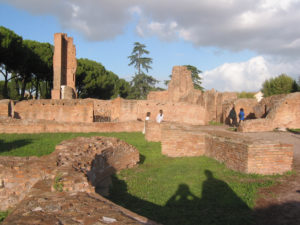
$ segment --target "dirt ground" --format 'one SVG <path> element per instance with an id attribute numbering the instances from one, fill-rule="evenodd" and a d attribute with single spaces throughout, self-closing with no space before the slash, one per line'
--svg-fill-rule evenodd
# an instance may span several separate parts
<path id="1" fill-rule="evenodd" d="M 256 201 L 255 212 L 256 224 L 263 225 L 300 225 L 300 134 L 295 134 L 288 132 L 266 132 L 262 133 L 250 133 L 244 134 L 252 138 L 267 139 L 271 139 L 279 141 L 279 142 L 293 144 L 294 146 L 294 158 L 293 167 L 294 173 L 290 176 L 286 178 L 281 178 L 280 183 L 269 188 L 264 188 L 260 190 L 259 194 L 260 198 Z"/>

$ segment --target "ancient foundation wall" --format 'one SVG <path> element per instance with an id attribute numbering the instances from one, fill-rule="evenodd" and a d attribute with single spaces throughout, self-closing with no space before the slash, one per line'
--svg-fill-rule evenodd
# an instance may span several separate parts
<path id="1" fill-rule="evenodd" d="M 199 156 L 204 155 L 205 149 L 205 134 L 201 132 L 196 132 L 185 130 L 179 127 L 174 124 L 162 124 L 161 139 L 162 150 L 162 154 L 166 155 L 170 157 L 174 157 L 195 156 Z M 147 132 L 149 130 L 146 130 L 146 134 Z"/>
<path id="2" fill-rule="evenodd" d="M 93 102 L 88 100 L 30 100 L 26 101 L 15 102 L 14 113 L 14 118 L 20 119 L 31 120 L 47 120 L 63 122 L 93 122 Z"/>
<path id="3" fill-rule="evenodd" d="M 118 224 L 156 224 L 156 223 L 136 214 L 113 203 L 101 196 L 103 191 L 107 192 L 110 184 L 110 176 L 117 171 L 135 166 L 139 160 L 139 153 L 136 148 L 116 138 L 98 137 L 87 138 L 79 137 L 71 140 L 67 140 L 56 146 L 55 151 L 49 155 L 41 157 L 0 157 L 0 202 L 0 211 L 8 210 L 15 206 L 14 209 L 3 222 L 3 224 L 100 224 L 105 224 L 117 221 Z"/>
<path id="4" fill-rule="evenodd" d="M 145 124 L 145 138 L 147 141 L 160 142 L 161 140 L 161 124 L 151 121 L 146 121 Z"/>
<path id="5" fill-rule="evenodd" d="M 293 152 L 293 145 L 277 143 L 275 139 L 272 143 L 265 141 L 252 141 L 237 133 L 232 134 L 232 132 L 222 131 L 217 132 L 194 126 L 170 123 L 165 123 L 158 127 L 154 123 L 149 123 L 146 132 L 146 140 L 158 140 L 159 128 L 161 128 L 161 134 L 162 154 L 172 157 L 197 156 L 205 155 L 225 164 L 230 169 L 246 173 L 269 174 L 280 174 L 292 170 Z M 147 135 L 148 129 L 150 130 Z"/>
<path id="6" fill-rule="evenodd" d="M 205 139 L 205 155 L 209 157 L 213 158 L 220 162 L 225 164 L 229 169 L 246 173 L 248 173 L 248 168 L 247 164 L 248 156 L 247 145 L 242 143 L 236 142 L 232 139 L 229 139 L 221 136 L 207 135 Z"/>
<path id="7" fill-rule="evenodd" d="M 281 174 L 288 171 L 292 170 L 293 152 L 293 146 L 289 144 L 283 144 L 277 143 L 273 144 L 263 143 L 257 143 L 247 146 L 248 150 L 248 168 L 247 172 L 249 173 L 266 174 L 270 174 L 277 173 Z"/>
<path id="8" fill-rule="evenodd" d="M 68 132 L 74 132 L 78 133 L 85 132 L 141 132 L 143 129 L 145 123 L 137 121 L 121 122 L 116 122 L 94 123 L 75 123 L 61 122 L 41 121 L 37 121 L 15 120 L 11 119 L 10 121 L 4 122 L 0 121 L 0 133 L 45 133 Z"/>

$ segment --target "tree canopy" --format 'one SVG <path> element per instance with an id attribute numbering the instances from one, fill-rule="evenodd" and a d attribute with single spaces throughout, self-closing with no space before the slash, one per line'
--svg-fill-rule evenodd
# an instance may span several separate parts
<path id="1" fill-rule="evenodd" d="M 297 84 L 292 78 L 285 74 L 282 74 L 277 77 L 273 78 L 270 79 L 265 81 L 262 86 L 263 86 L 261 91 L 263 92 L 265 97 L 267 97 L 273 95 L 281 94 L 285 94 L 297 91 L 298 89 Z"/>
<path id="2" fill-rule="evenodd" d="M 140 74 L 145 73 L 141 70 L 144 69 L 148 72 L 149 69 L 153 69 L 152 68 L 150 65 L 152 62 L 152 58 L 147 57 L 143 57 L 144 54 L 149 54 L 149 52 L 150 51 L 146 50 L 146 45 L 142 44 L 138 42 L 134 42 L 134 47 L 130 56 L 127 57 L 131 60 L 130 61 L 129 66 L 134 65 L 134 66 L 137 70 L 137 74 Z"/>
<path id="3" fill-rule="evenodd" d="M 119 96 L 124 98 L 128 96 L 129 92 L 129 83 L 123 79 L 119 79 L 117 75 L 110 71 L 107 71 L 102 64 L 92 60 L 86 59 L 79 59 L 77 60 L 76 85 L 77 90 L 79 98 L 85 98 L 89 97 L 90 98 L 109 99 Z"/>
<path id="4" fill-rule="evenodd" d="M 144 54 L 149 54 L 150 52 L 146 49 L 146 45 L 142 44 L 138 42 L 134 42 L 134 47 L 130 56 L 127 57 L 131 60 L 130 61 L 129 66 L 134 65 L 137 71 L 131 82 L 130 81 L 131 87 L 131 91 L 129 96 L 128 97 L 132 99 L 145 99 L 150 90 L 156 90 L 155 86 L 158 82 L 158 80 L 157 80 L 151 76 L 146 74 L 142 69 L 144 69 L 148 72 L 149 69 L 152 69 L 150 65 L 152 62 L 152 58 L 146 57 L 144 57 Z"/>
<path id="5" fill-rule="evenodd" d="M 0 98 L 22 99 L 26 90 L 32 98 L 33 93 L 40 98 L 51 98 L 51 92 L 53 80 L 53 59 L 54 47 L 48 43 L 43 43 L 31 40 L 23 40 L 23 38 L 7 28 L 0 26 L 0 74 L 4 77 L 4 81 L 0 83 Z M 92 98 L 109 99 L 119 96 L 125 98 L 129 96 L 131 88 L 129 83 L 112 72 L 107 70 L 100 63 L 87 59 L 78 59 L 76 87 L 78 91 L 78 96 L 82 98 Z M 141 65 L 144 63 L 142 59 Z"/>

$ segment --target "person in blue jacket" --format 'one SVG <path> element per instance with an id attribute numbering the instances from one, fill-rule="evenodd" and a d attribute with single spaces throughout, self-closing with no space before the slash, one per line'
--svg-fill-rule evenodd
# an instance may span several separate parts
<path id="1" fill-rule="evenodd" d="M 244 115 L 245 117 L 244 110 L 243 108 L 240 108 L 239 117 L 239 123 L 241 123 L 241 121 L 244 121 Z"/>

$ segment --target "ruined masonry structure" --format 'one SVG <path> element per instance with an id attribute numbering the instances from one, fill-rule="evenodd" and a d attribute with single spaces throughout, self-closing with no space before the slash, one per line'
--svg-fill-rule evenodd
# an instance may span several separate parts
<path id="1" fill-rule="evenodd" d="M 77 97 L 75 85 L 75 77 L 77 65 L 76 56 L 76 49 L 73 43 L 73 37 L 67 37 L 67 34 L 61 33 L 55 33 L 54 36 L 54 47 L 55 45 L 53 60 L 53 88 L 51 94 L 52 99 L 73 99 Z"/>

